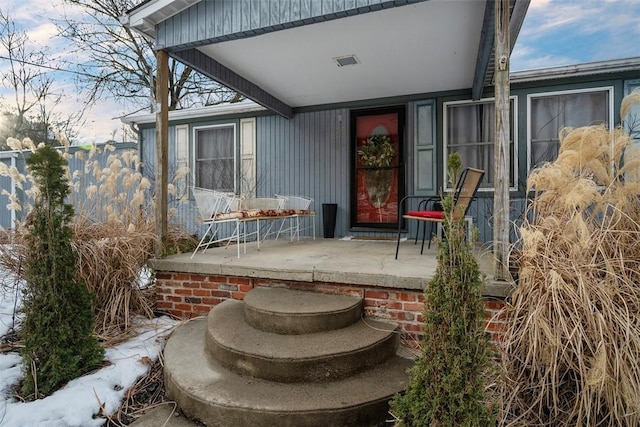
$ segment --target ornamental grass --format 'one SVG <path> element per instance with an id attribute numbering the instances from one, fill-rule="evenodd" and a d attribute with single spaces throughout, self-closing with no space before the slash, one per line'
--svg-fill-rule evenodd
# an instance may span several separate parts
<path id="1" fill-rule="evenodd" d="M 118 335 L 129 328 L 133 315 L 142 315 L 148 318 L 152 318 L 155 299 L 153 287 L 140 281 L 141 274 L 149 259 L 153 257 L 156 238 L 154 224 L 145 222 L 133 227 L 112 223 L 74 223 L 74 245 L 79 255 L 77 272 L 94 296 L 94 309 L 96 320 L 94 331 L 99 335 L 109 337 Z"/>
<path id="2" fill-rule="evenodd" d="M 76 213 L 72 229 L 74 234 L 72 243 L 78 254 L 78 275 L 92 293 L 95 318 L 94 332 L 106 341 L 113 343 L 126 336 L 133 317 L 137 315 L 152 317 L 155 305 L 154 286 L 146 266 L 149 259 L 154 258 L 156 241 L 154 207 L 149 203 L 151 183 L 140 172 L 140 163 L 135 150 L 117 152 L 113 146 L 107 144 L 102 151 L 94 145 L 87 150 L 79 150 L 71 155 L 67 149 L 63 154 L 67 160 L 78 162 L 81 166 L 69 176 L 71 191 L 69 203 L 73 204 Z M 16 216 L 20 219 L 15 231 L 6 233 L 11 244 L 0 245 L 0 265 L 22 277 L 25 251 L 22 230 L 22 224 L 35 194 L 31 176 L 19 174 L 15 168 L 5 168 L 0 174 L 14 177 L 19 189 L 24 191 L 25 202 L 19 203 L 17 197 L 10 198 L 11 208 L 16 210 Z M 171 242 L 193 238 L 173 226 L 168 242 L 174 251 L 180 246 Z M 21 151 L 34 150 L 34 144 L 28 140 L 20 141 L 10 138 L 11 147 Z M 175 179 L 184 179 L 184 171 L 178 171 Z"/>
<path id="3" fill-rule="evenodd" d="M 560 152 L 556 161 L 533 171 L 527 182 L 527 190 L 531 197 L 527 219 L 521 227 L 519 283 L 505 309 L 507 328 L 502 348 L 503 377 L 500 385 L 503 411 L 500 424 L 504 426 L 639 426 L 640 420 L 640 276 L 640 157 L 632 139 L 621 127 L 611 131 L 603 126 L 590 126 L 561 132 Z M 628 102 L 621 115 L 625 118 L 630 107 Z"/>

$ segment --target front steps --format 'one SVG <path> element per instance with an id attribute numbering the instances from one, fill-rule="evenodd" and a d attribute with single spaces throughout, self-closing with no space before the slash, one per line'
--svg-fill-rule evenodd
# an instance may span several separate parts
<path id="1" fill-rule="evenodd" d="M 229 427 L 258 426 L 324 427 L 329 426 L 375 426 L 386 418 L 389 398 L 405 388 L 408 377 L 405 371 L 413 362 L 395 355 L 399 339 L 393 324 L 361 318 L 362 301 L 356 297 L 328 295 L 276 288 L 255 288 L 247 294 L 245 301 L 228 300 L 213 308 L 208 316 L 187 322 L 173 333 L 164 350 L 165 384 L 168 396 L 189 416 L 211 426 Z"/>

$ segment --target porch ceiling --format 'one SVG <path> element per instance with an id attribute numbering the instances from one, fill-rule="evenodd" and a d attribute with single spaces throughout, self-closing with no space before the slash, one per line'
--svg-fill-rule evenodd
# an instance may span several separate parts
<path id="1" fill-rule="evenodd" d="M 255 36 L 207 45 L 197 48 L 203 53 L 293 108 L 421 93 L 471 88 L 473 81 L 483 25 L 485 2 L 473 0 L 455 1 L 429 1 L 336 19 Z M 339 67 L 333 58 L 354 55 L 360 63 Z"/>
<path id="2" fill-rule="evenodd" d="M 471 88 L 470 97 L 480 99 L 484 87 L 492 84 L 493 66 L 494 0 L 371 0 L 363 6 L 320 2 L 304 3 L 304 13 L 283 0 L 268 3 L 189 0 L 147 0 L 121 18 L 123 24 L 152 38 L 159 37 L 158 48 L 165 49 L 175 58 L 281 115 L 291 118 L 294 108 Z M 513 48 L 530 0 L 508 0 L 511 16 L 511 44 Z M 339 67 L 334 59 L 354 55 L 358 64 Z"/>

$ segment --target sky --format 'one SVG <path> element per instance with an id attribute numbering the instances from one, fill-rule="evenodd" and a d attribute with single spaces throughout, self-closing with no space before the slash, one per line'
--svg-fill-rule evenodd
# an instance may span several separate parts
<path id="1" fill-rule="evenodd" d="M 101 410 L 111 417 L 122 404 L 127 393 L 141 376 L 147 373 L 152 365 L 158 358 L 164 344 L 165 339 L 179 322 L 165 316 L 152 319 L 137 319 L 138 333 L 129 340 L 105 350 L 105 358 L 109 361 L 108 365 L 92 373 L 73 380 L 49 397 L 25 403 L 12 397 L 12 388 L 19 383 L 23 375 L 22 357 L 16 352 L 0 353 L 0 425 L 18 427 L 40 426 L 53 427 L 97 427 L 105 424 L 106 420 Z M 9 332 L 12 325 L 12 316 L 15 307 L 20 307 L 20 302 L 14 289 L 21 284 L 7 271 L 0 269 L 0 338 Z"/>
<path id="2" fill-rule="evenodd" d="M 598 61 L 636 57 L 640 56 L 640 0 L 532 0 L 511 56 L 510 71 L 518 71 Z"/>
<path id="3" fill-rule="evenodd" d="M 635 57 L 640 57 L 640 0 L 532 0 L 511 57 L 511 71 L 517 71 L 535 69 L 597 61 Z M 77 10 L 61 6 L 61 0 L 3 0 L 0 9 L 11 16 L 20 27 L 26 30 L 34 46 L 46 47 L 58 60 L 68 56 L 67 43 L 55 37 L 56 30 L 51 20 L 59 17 L 61 13 L 78 14 Z M 93 107 L 87 116 L 87 124 L 80 131 L 80 143 L 103 142 L 110 139 L 121 140 L 123 126 L 118 118 L 132 110 L 114 100 L 106 99 Z M 73 81 L 73 73 L 57 73 L 55 92 L 65 94 L 65 102 L 57 108 L 62 112 L 81 108 L 82 103 Z M 10 94 L 0 86 L 0 95 L 5 97 L 3 101 L 10 100 Z M 6 68 L 7 61 L 0 59 L 0 70 Z M 70 59 L 82 61 L 82 57 L 78 56 Z"/>

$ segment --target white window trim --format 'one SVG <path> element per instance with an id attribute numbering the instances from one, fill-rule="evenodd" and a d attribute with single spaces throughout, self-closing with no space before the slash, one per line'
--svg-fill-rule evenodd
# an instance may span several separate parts
<path id="1" fill-rule="evenodd" d="M 195 186 L 196 182 L 196 147 L 198 143 L 197 136 L 197 132 L 199 131 L 217 128 L 233 127 L 233 132 L 234 172 L 234 176 L 233 180 L 234 190 L 236 193 L 238 190 L 237 186 L 238 158 L 237 146 L 238 142 L 237 127 L 235 122 L 228 122 L 230 123 L 225 123 L 213 125 L 197 126 L 193 127 L 192 137 L 193 143 L 191 155 L 193 160 L 192 175 L 192 179 Z"/>
<path id="2" fill-rule="evenodd" d="M 446 169 L 448 154 L 448 143 L 447 124 L 448 118 L 447 110 L 449 106 L 462 105 L 473 105 L 491 102 L 495 102 L 495 98 L 483 98 L 477 101 L 469 100 L 450 101 L 443 103 L 443 151 L 443 180 L 445 192 L 454 190 L 448 186 L 447 167 Z M 513 118 L 514 123 L 512 123 L 514 139 L 514 156 L 513 160 L 514 168 L 514 180 L 513 185 L 509 187 L 509 191 L 516 191 L 518 187 L 518 179 L 519 175 L 518 170 L 518 97 L 512 94 L 509 98 L 513 103 L 514 107 Z M 479 188 L 477 192 L 488 192 L 495 191 L 495 187 L 487 187 L 483 188 Z"/>
<path id="3" fill-rule="evenodd" d="M 527 94 L 527 162 L 526 160 L 527 167 L 526 171 L 528 176 L 531 166 L 531 140 L 532 136 L 531 121 L 531 105 L 532 99 L 543 97 L 592 92 L 596 92 L 609 91 L 609 111 L 608 124 L 610 128 L 614 122 L 614 86 L 604 86 L 603 87 L 599 87 L 578 89 L 553 91 Z"/>

